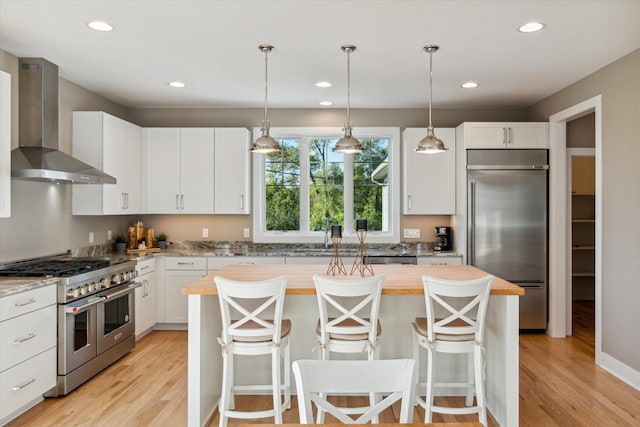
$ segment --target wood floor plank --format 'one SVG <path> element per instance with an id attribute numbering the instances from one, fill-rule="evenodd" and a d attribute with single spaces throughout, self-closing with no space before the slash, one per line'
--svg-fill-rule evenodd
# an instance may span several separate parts
<path id="1" fill-rule="evenodd" d="M 139 341 L 132 352 L 66 397 L 49 398 L 10 423 L 7 427 L 109 426 L 143 427 L 152 426 L 186 426 L 187 400 L 187 331 L 154 331 Z M 640 426 L 640 391 L 634 389 L 599 367 L 594 363 L 593 304 L 575 305 L 576 319 L 573 336 L 565 339 L 551 338 L 544 334 L 525 334 L 520 336 L 520 427 L 610 426 Z M 270 407 L 271 396 L 237 396 L 237 409 L 253 410 Z M 472 415 L 459 416 L 434 414 L 434 422 L 457 422 L 478 420 Z M 291 409 L 285 412 L 282 420 L 286 423 L 299 423 L 297 401 L 293 396 Z M 398 403 L 381 415 L 380 422 L 398 422 L 400 408 Z M 250 423 L 273 423 L 273 417 L 250 420 L 230 420 L 229 427 Z M 448 405 L 460 405 L 463 398 L 438 398 L 439 402 Z M 414 421 L 423 421 L 424 411 L 419 407 L 414 410 Z M 363 405 L 363 399 L 355 397 L 347 400 L 350 406 Z M 218 426 L 217 413 L 206 425 Z M 489 426 L 497 426 L 495 420 L 489 416 Z"/>

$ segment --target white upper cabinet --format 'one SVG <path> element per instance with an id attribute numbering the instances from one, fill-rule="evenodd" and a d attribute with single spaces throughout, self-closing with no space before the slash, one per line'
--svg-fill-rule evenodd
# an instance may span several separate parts
<path id="1" fill-rule="evenodd" d="M 214 172 L 214 128 L 144 128 L 144 157 L 146 213 L 161 214 L 184 213 L 198 214 L 205 213 L 213 214 Z"/>
<path id="2" fill-rule="evenodd" d="M 250 132 L 243 128 L 215 128 L 215 189 L 214 193 L 215 201 L 214 206 L 216 214 L 250 214 L 250 163 L 251 159 L 250 144 Z"/>
<path id="3" fill-rule="evenodd" d="M 548 140 L 548 123 L 543 122 L 466 122 L 459 126 L 464 129 L 464 145 L 466 149 L 547 149 L 549 145 Z"/>
<path id="4" fill-rule="evenodd" d="M 444 153 L 430 154 L 416 154 L 414 150 L 420 140 L 426 136 L 427 132 L 426 128 L 406 128 L 403 133 L 402 143 L 403 157 L 403 215 L 449 215 L 455 213 L 455 157 L 456 150 L 455 141 L 455 128 L 434 128 L 435 135 L 443 141 L 448 150 Z"/>
<path id="5" fill-rule="evenodd" d="M 131 214 L 141 213 L 141 128 L 135 125 L 103 112 L 73 112 L 73 137 L 72 148 L 74 157 L 91 165 L 116 178 L 117 184 L 101 184 L 97 185 L 73 184 L 73 201 L 72 214 L 77 215 Z"/>
<path id="6" fill-rule="evenodd" d="M 0 218 L 9 218 L 11 213 L 10 207 L 11 197 L 11 101 L 11 75 L 0 70 Z"/>

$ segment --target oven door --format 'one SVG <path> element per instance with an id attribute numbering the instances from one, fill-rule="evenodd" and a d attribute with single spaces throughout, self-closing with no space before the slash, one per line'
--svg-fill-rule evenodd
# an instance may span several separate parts
<path id="1" fill-rule="evenodd" d="M 104 299 L 98 296 L 90 296 L 67 304 L 58 305 L 59 326 L 58 371 L 60 375 L 65 375 L 97 356 L 97 336 L 96 332 L 97 320 L 97 309 Z"/>
<path id="2" fill-rule="evenodd" d="M 103 302 L 97 305 L 97 347 L 98 355 L 135 333 L 135 289 L 142 284 L 135 282 L 129 282 L 100 293 L 99 296 L 103 298 Z"/>

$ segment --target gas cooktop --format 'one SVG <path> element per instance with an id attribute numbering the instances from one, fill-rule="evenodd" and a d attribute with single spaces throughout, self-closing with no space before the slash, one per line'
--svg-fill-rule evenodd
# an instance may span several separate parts
<path id="1" fill-rule="evenodd" d="M 72 259 L 38 260 L 38 261 L 20 263 L 0 268 L 0 276 L 5 277 L 44 277 L 48 276 L 61 278 L 74 276 L 110 266 L 110 261 L 105 259 L 83 258 L 74 258 Z"/>

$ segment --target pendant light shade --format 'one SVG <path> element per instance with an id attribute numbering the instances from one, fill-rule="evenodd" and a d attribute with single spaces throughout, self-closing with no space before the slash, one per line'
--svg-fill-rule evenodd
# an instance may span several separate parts
<path id="1" fill-rule="evenodd" d="M 270 45 L 259 45 L 259 50 L 265 54 L 265 90 L 264 113 L 264 117 L 261 128 L 262 135 L 253 142 L 251 151 L 255 153 L 267 153 L 280 152 L 281 148 L 276 140 L 269 135 L 270 124 L 267 118 L 267 109 L 268 79 L 267 81 L 268 73 L 268 54 L 275 48 Z"/>
<path id="2" fill-rule="evenodd" d="M 448 150 L 445 146 L 442 140 L 441 140 L 434 135 L 434 130 L 432 124 L 432 54 L 436 52 L 440 47 L 436 45 L 428 45 L 423 48 L 429 55 L 429 125 L 427 129 L 427 134 L 423 139 L 419 141 L 418 145 L 415 150 L 416 153 L 420 153 L 431 154 L 443 152 Z"/>
<path id="3" fill-rule="evenodd" d="M 338 140 L 332 151 L 344 153 L 348 154 L 362 152 L 363 150 L 360 141 L 356 138 L 352 136 L 352 127 L 350 117 L 350 54 L 356 50 L 356 46 L 350 45 L 345 45 L 340 48 L 347 54 L 347 121 L 345 124 L 344 129 L 345 135 Z"/>

